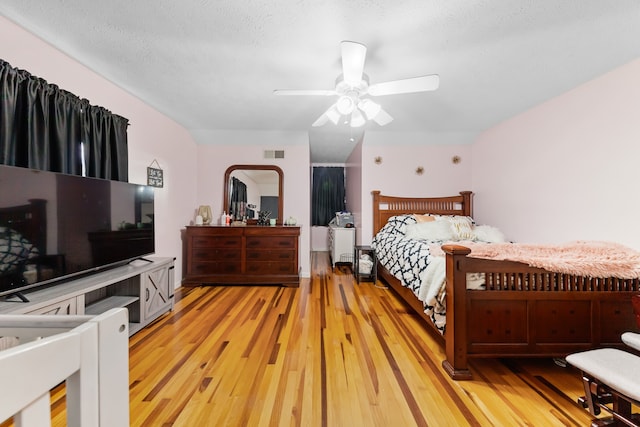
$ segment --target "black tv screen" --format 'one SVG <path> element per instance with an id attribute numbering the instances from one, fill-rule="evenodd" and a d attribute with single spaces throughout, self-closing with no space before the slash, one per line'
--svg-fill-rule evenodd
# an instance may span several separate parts
<path id="1" fill-rule="evenodd" d="M 58 283 L 75 276 L 123 264 L 154 252 L 154 193 L 152 187 L 142 185 L 0 165 L 0 297 L 5 297 L 30 288 Z"/>

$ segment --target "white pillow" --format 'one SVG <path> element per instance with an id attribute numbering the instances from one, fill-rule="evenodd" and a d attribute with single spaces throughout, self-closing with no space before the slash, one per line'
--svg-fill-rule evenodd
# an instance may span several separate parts
<path id="1" fill-rule="evenodd" d="M 425 222 L 407 225 L 405 237 L 419 240 L 440 241 L 447 241 L 454 240 L 455 236 L 454 231 L 449 221 L 434 221 L 430 222 Z"/>
<path id="2" fill-rule="evenodd" d="M 478 225 L 473 228 L 474 240 L 479 241 L 491 243 L 503 243 L 507 241 L 504 235 L 498 228 L 487 225 Z"/>
<path id="3" fill-rule="evenodd" d="M 474 235 L 473 228 L 474 222 L 472 218 L 468 216 L 452 215 L 445 216 L 437 216 L 435 221 L 445 221 L 450 223 L 452 228 L 453 228 L 454 238 L 453 240 L 474 240 Z"/>

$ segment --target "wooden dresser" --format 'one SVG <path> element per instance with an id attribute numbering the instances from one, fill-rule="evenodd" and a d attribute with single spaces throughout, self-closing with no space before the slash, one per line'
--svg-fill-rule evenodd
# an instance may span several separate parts
<path id="1" fill-rule="evenodd" d="M 290 226 L 187 226 L 185 243 L 186 247 L 186 273 L 183 282 L 183 286 L 197 286 L 203 284 L 279 284 L 295 287 L 299 286 L 298 247 L 300 227 Z"/>

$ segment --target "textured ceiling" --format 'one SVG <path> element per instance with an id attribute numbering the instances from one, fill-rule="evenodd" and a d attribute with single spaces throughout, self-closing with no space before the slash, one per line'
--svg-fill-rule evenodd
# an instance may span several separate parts
<path id="1" fill-rule="evenodd" d="M 376 99 L 395 120 L 383 128 L 370 123 L 363 130 L 449 132 L 476 134 L 508 118 L 640 56 L 640 2 L 636 0 L 477 0 L 322 0 L 135 0 L 1 0 L 0 13 L 179 122 L 191 131 L 198 143 L 211 143 L 206 132 L 217 129 L 295 130 L 309 131 L 313 162 L 339 162 L 350 149 L 350 127 L 328 123 L 322 129 L 310 126 L 334 101 L 326 97 L 275 97 L 272 89 L 332 89 L 341 70 L 339 42 L 343 40 L 359 41 L 368 47 L 365 69 L 372 83 L 435 73 L 440 74 L 440 88 L 434 92 L 385 96 Z"/>

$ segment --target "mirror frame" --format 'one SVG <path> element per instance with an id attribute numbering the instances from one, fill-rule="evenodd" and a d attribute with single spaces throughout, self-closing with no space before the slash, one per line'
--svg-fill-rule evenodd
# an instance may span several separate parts
<path id="1" fill-rule="evenodd" d="M 276 222 L 279 226 L 283 224 L 283 203 L 284 173 L 280 167 L 273 165 L 233 165 L 228 167 L 225 173 L 223 182 L 224 188 L 223 210 L 229 213 L 229 182 L 232 172 L 236 170 L 271 170 L 277 172 L 279 177 L 278 192 L 278 209 L 279 215 Z"/>

